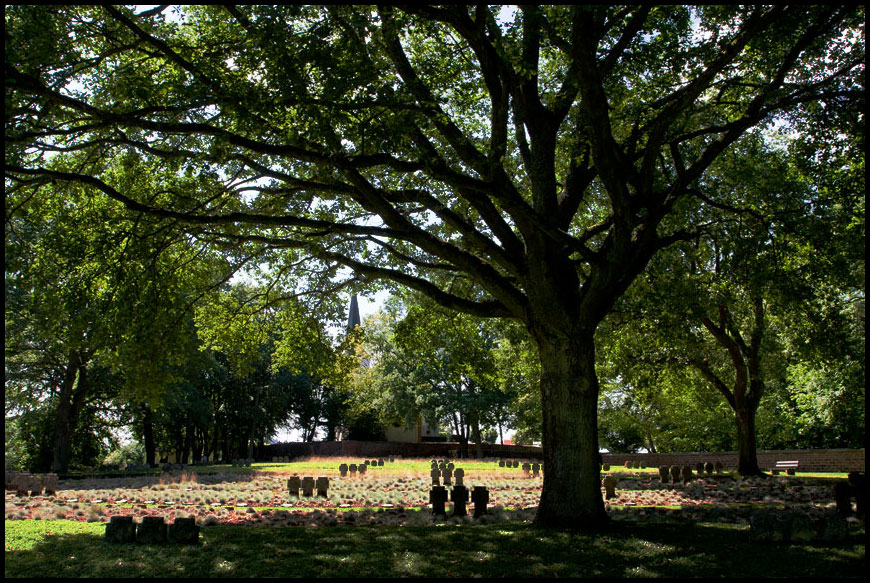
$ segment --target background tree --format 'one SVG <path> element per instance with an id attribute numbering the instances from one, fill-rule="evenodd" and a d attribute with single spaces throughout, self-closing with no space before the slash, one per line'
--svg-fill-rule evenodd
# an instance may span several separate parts
<path id="1" fill-rule="evenodd" d="M 501 7 L 397 7 L 311 6 L 190 7 L 169 20 L 162 9 L 140 12 L 118 7 L 6 8 L 7 177 L 79 182 L 135 209 L 184 221 L 191 235 L 305 252 L 330 275 L 342 264 L 361 278 L 387 278 L 427 295 L 443 306 L 480 316 L 513 318 L 523 323 L 535 341 L 541 363 L 540 382 L 545 478 L 536 522 L 543 525 L 596 528 L 606 523 L 598 471 L 597 413 L 599 386 L 595 371 L 595 332 L 614 304 L 660 250 L 691 235 L 696 182 L 742 135 L 787 110 L 800 118 L 804 103 L 834 109 L 863 97 L 863 7 L 813 6 L 592 7 L 561 5 L 502 11 Z M 165 196 L 168 188 L 119 188 L 119 181 L 94 162 L 73 168 L 54 168 L 43 156 L 46 150 L 126 151 L 131 163 L 124 172 L 142 174 L 158 163 L 191 177 L 192 186 Z"/>
<path id="2" fill-rule="evenodd" d="M 735 416 L 739 473 L 749 476 L 761 473 L 756 457 L 756 415 L 769 387 L 786 385 L 786 368 L 795 355 L 788 347 L 790 337 L 799 334 L 803 344 L 821 346 L 837 340 L 833 329 L 843 327 L 839 316 L 819 309 L 818 292 L 825 289 L 850 290 L 855 284 L 855 269 L 863 263 L 863 253 L 852 251 L 854 234 L 848 232 L 848 225 L 854 224 L 855 216 L 831 205 L 826 193 L 808 182 L 782 151 L 767 148 L 757 139 L 746 139 L 732 156 L 722 156 L 700 188 L 730 192 L 730 197 L 720 196 L 717 215 L 710 216 L 707 233 L 693 245 L 680 245 L 656 256 L 644 278 L 638 280 L 632 292 L 641 294 L 629 312 L 649 319 L 649 325 L 629 326 L 620 341 L 629 352 L 620 358 L 626 369 L 677 366 L 694 368 L 708 384 L 723 397 Z M 863 197 L 863 188 L 839 193 L 856 209 Z M 800 322 L 813 322 L 827 332 L 813 334 Z M 761 163 L 747 168 L 742 161 L 749 157 Z M 814 209 L 810 215 L 801 211 L 808 204 Z M 631 395 L 642 395 L 636 388 Z"/>

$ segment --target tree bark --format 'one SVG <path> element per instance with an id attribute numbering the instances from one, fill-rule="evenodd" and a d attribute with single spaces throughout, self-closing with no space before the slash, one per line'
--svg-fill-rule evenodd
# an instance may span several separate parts
<path id="1" fill-rule="evenodd" d="M 84 402 L 85 395 L 89 388 L 87 373 L 87 359 L 82 357 L 77 351 L 71 351 L 69 357 L 64 379 L 61 390 L 55 424 L 54 448 L 51 472 L 67 472 L 70 459 L 71 440 Z"/>
<path id="2" fill-rule="evenodd" d="M 540 526 L 577 529 L 600 530 L 609 523 L 601 492 L 598 439 L 597 430 L 598 383 L 594 367 L 594 347 L 592 333 L 561 342 L 537 337 L 542 367 L 541 389 L 542 393 L 544 474 L 542 493 L 535 521 Z"/>
<path id="3" fill-rule="evenodd" d="M 738 456 L 738 473 L 742 476 L 760 475 L 763 473 L 760 469 L 758 464 L 755 421 L 756 417 L 754 408 L 749 407 L 742 407 L 735 410 L 735 417 L 737 432 Z"/>
<path id="4" fill-rule="evenodd" d="M 142 422 L 143 438 L 145 450 L 146 464 L 150 467 L 156 467 L 156 447 L 154 438 L 153 419 L 153 413 L 147 404 L 142 404 Z"/>

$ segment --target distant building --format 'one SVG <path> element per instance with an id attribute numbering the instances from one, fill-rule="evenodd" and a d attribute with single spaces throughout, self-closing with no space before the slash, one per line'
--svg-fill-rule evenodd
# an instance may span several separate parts
<path id="1" fill-rule="evenodd" d="M 349 332 L 353 330 L 355 326 L 361 325 L 361 321 L 358 304 L 357 296 L 353 295 L 351 299 L 347 327 L 347 331 Z"/>
<path id="2" fill-rule="evenodd" d="M 422 419 L 422 417 L 418 417 L 415 424 L 406 425 L 398 424 L 388 427 L 385 432 L 387 441 L 417 443 L 432 440 L 436 440 L 441 433 L 437 425 L 431 425 Z"/>

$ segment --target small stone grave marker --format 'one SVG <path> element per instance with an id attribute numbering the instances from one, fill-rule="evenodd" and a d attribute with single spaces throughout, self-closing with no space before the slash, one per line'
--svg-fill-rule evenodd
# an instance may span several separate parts
<path id="1" fill-rule="evenodd" d="M 605 489 L 605 498 L 610 499 L 616 497 L 615 489 L 618 481 L 614 475 L 609 475 L 604 478 L 603 482 Z"/>
<path id="2" fill-rule="evenodd" d="M 326 477 L 321 476 L 316 479 L 315 486 L 317 491 L 317 495 L 323 497 L 328 497 L 329 479 Z"/>
<path id="3" fill-rule="evenodd" d="M 489 493 L 486 487 L 482 486 L 475 486 L 472 491 L 471 498 L 475 506 L 473 518 L 478 518 L 487 513 L 487 505 L 489 501 Z"/>
<path id="4" fill-rule="evenodd" d="M 135 542 L 136 536 L 136 525 L 134 524 L 132 516 L 112 516 L 109 523 L 106 524 L 105 538 L 108 542 L 115 543 L 130 543 Z"/>
<path id="5" fill-rule="evenodd" d="M 173 523 L 168 526 L 168 530 L 167 537 L 170 542 L 178 544 L 198 544 L 199 540 L 199 530 L 194 517 L 182 518 L 175 518 Z"/>
<path id="6" fill-rule="evenodd" d="M 693 479 L 692 468 L 688 465 L 684 465 L 681 469 L 681 480 L 683 484 L 686 484 Z"/>
<path id="7" fill-rule="evenodd" d="M 348 464 L 345 463 L 341 463 L 339 467 L 340 476 L 345 478 L 348 472 Z"/>
<path id="8" fill-rule="evenodd" d="M 448 492 L 444 486 L 433 486 L 430 492 L 430 496 L 429 501 L 432 506 L 434 515 L 446 517 L 446 513 L 445 504 L 447 500 Z"/>
<path id="9" fill-rule="evenodd" d="M 315 485 L 315 481 L 313 477 L 307 476 L 302 479 L 302 492 L 303 496 L 308 497 L 312 497 Z"/>
<path id="10" fill-rule="evenodd" d="M 659 466 L 659 472 L 661 483 L 668 483 L 670 476 L 670 468 L 667 466 Z"/>
<path id="11" fill-rule="evenodd" d="M 453 488 L 451 499 L 454 504 L 453 516 L 466 516 L 467 512 L 468 492 L 465 486 L 458 485 Z"/>
<path id="12" fill-rule="evenodd" d="M 292 496 L 294 495 L 298 497 L 301 486 L 301 482 L 299 476 L 293 476 L 288 479 L 287 485 L 290 495 Z"/>
<path id="13" fill-rule="evenodd" d="M 164 517 L 160 516 L 145 516 L 136 528 L 136 542 L 140 544 L 161 544 L 166 542 L 167 538 L 167 526 L 164 521 Z"/>
<path id="14" fill-rule="evenodd" d="M 453 473 L 455 480 L 457 486 L 463 486 L 464 470 L 461 468 L 456 468 Z"/>

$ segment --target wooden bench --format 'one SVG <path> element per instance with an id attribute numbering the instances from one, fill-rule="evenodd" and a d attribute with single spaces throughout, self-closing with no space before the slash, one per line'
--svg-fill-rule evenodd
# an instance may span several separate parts
<path id="1" fill-rule="evenodd" d="M 780 470 L 785 470 L 788 475 L 795 475 L 796 470 L 798 469 L 799 463 L 798 461 L 777 461 L 774 468 L 770 470 L 773 475 L 778 475 Z"/>

